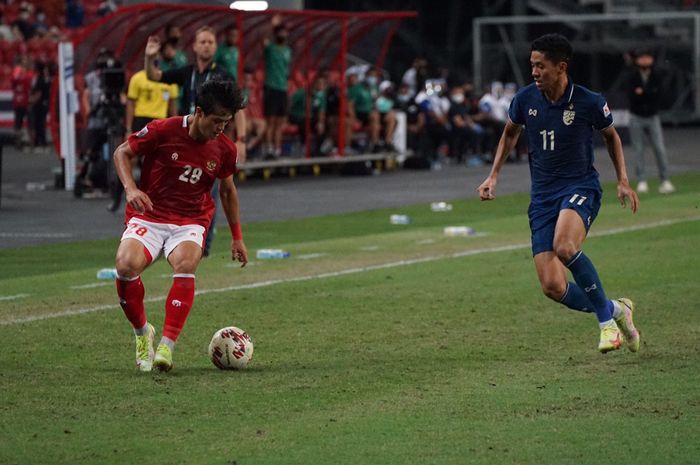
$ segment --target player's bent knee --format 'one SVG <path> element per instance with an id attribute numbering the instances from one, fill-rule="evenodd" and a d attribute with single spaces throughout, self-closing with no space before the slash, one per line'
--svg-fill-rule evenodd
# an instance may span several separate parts
<path id="1" fill-rule="evenodd" d="M 548 280 L 541 283 L 543 294 L 552 300 L 559 301 L 564 294 L 566 290 L 566 283 L 562 283 L 557 280 Z"/>
<path id="2" fill-rule="evenodd" d="M 578 252 L 578 248 L 575 243 L 568 241 L 563 242 L 554 244 L 554 251 L 558 258 L 565 264 Z"/>

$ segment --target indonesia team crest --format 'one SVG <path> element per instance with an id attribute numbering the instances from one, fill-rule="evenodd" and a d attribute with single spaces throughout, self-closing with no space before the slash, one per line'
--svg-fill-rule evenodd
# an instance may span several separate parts
<path id="1" fill-rule="evenodd" d="M 207 162 L 206 166 L 209 171 L 214 171 L 215 167 L 216 169 L 217 163 L 214 161 L 211 160 Z"/>
<path id="2" fill-rule="evenodd" d="M 573 105 L 571 105 L 568 110 L 564 110 L 563 113 L 563 120 L 564 124 L 568 126 L 572 124 L 574 120 L 575 116 L 575 111 L 573 111 Z"/>

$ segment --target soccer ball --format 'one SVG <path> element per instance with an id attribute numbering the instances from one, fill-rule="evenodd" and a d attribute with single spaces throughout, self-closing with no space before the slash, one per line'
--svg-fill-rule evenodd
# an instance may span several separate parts
<path id="1" fill-rule="evenodd" d="M 220 369 L 225 370 L 237 370 L 245 368 L 252 358 L 254 350 L 253 343 L 249 335 L 243 330 L 237 327 L 231 326 L 219 330 L 213 335 L 208 349 L 211 360 L 214 365 Z"/>

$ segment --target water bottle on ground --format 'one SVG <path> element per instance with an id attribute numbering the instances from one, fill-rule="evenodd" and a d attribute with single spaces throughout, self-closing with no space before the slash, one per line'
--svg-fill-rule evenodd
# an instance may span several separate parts
<path id="1" fill-rule="evenodd" d="M 280 259 L 289 258 L 291 254 L 287 251 L 280 249 L 259 249 L 256 254 L 256 259 Z"/>
<path id="2" fill-rule="evenodd" d="M 396 225 L 406 225 L 411 223 L 411 218 L 407 215 L 394 214 L 390 216 L 390 223 Z"/>
<path id="3" fill-rule="evenodd" d="M 98 271 L 96 275 L 97 279 L 104 279 L 106 280 L 111 279 L 115 279 L 117 276 L 117 270 L 112 268 L 103 268 Z"/>
<path id="4" fill-rule="evenodd" d="M 435 202 L 431 203 L 431 210 L 434 212 L 444 212 L 451 211 L 453 207 L 452 204 L 451 204 L 444 202 Z"/>
<path id="5" fill-rule="evenodd" d="M 450 226 L 444 228 L 444 234 L 449 237 L 468 236 L 474 235 L 475 233 L 474 229 L 470 227 L 466 226 Z"/>

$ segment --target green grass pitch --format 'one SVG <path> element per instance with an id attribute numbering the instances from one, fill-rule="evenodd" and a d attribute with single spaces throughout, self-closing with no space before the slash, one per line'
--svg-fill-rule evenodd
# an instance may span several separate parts
<path id="1" fill-rule="evenodd" d="M 257 261 L 242 270 L 229 261 L 227 232 L 221 230 L 212 256 L 204 260 L 197 274 L 198 296 L 175 352 L 175 369 L 166 375 L 136 372 L 132 331 L 117 304 L 113 283 L 95 280 L 96 269 L 112 265 L 117 239 L 0 251 L 0 464 L 210 464 L 215 465 L 502 464 L 696 464 L 700 462 L 700 253 L 700 173 L 673 178 L 679 191 L 671 196 L 645 195 L 637 216 L 621 208 L 608 184 L 601 212 L 583 249 L 595 263 L 610 297 L 628 296 L 636 302 L 643 343 L 638 355 L 624 349 L 604 356 L 596 351 L 598 332 L 594 316 L 572 312 L 542 296 L 530 254 L 525 195 L 499 197 L 496 201 L 456 200 L 452 212 L 432 213 L 428 205 L 245 226 L 244 231 L 252 257 L 258 248 L 279 247 L 292 251 L 290 260 Z M 219 372 L 205 354 L 211 334 L 228 324 L 245 328 L 255 341 L 255 357 L 247 371 Z M 164 299 L 170 284 L 170 268 L 161 260 L 144 273 L 149 320 L 161 331 Z M 441 231 L 447 225 L 469 225 L 480 234 L 470 237 L 447 238 Z M 406 213 L 414 219 L 410 226 L 388 224 L 390 213 Z"/>

